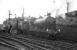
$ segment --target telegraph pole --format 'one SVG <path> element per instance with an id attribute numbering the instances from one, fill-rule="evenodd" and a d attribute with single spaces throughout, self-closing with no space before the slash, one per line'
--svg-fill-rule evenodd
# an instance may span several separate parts
<path id="1" fill-rule="evenodd" d="M 11 25 L 10 20 L 11 20 L 10 17 L 12 14 L 10 13 L 10 9 L 9 12 L 9 25 Z"/>
<path id="2" fill-rule="evenodd" d="M 22 17 L 24 20 L 24 9 L 23 7 Z"/>
<path id="3" fill-rule="evenodd" d="M 14 14 L 16 19 L 16 27 L 18 30 L 18 19 L 16 18 L 16 14 Z"/>
<path id="4" fill-rule="evenodd" d="M 16 27 L 18 31 L 18 17 L 17 20 Z M 16 18 L 16 13 L 15 16 Z"/>
<path id="5" fill-rule="evenodd" d="M 16 19 L 16 14 L 14 14 L 15 16 Z"/>
<path id="6" fill-rule="evenodd" d="M 31 17 L 30 15 L 28 21 L 29 19 L 29 31 L 31 27 Z"/>
<path id="7" fill-rule="evenodd" d="M 10 35 L 10 31 L 12 26 L 11 25 L 11 21 L 10 16 L 12 15 L 9 9 L 9 28 L 8 32 Z"/>
<path id="8" fill-rule="evenodd" d="M 18 33 L 18 18 L 16 18 L 16 28 L 15 27 L 16 30 L 17 35 Z M 16 17 L 16 13 L 15 16 Z"/>

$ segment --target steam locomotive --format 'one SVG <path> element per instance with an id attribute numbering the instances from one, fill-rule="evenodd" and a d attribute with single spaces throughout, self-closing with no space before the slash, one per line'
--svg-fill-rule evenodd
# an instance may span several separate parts
<path id="1" fill-rule="evenodd" d="M 43 38 L 47 38 L 52 39 L 50 38 L 54 39 L 55 38 L 56 30 L 56 22 L 54 18 L 50 17 L 48 17 L 45 21 L 40 24 L 32 24 L 31 27 L 27 21 L 26 24 L 22 25 L 14 25 L 16 26 L 10 25 L 11 26 L 6 25 L 4 28 L 5 32 L 7 32 L 13 35 L 21 34 L 30 35 Z M 5 23 L 6 23 L 6 22 L 5 21 Z"/>

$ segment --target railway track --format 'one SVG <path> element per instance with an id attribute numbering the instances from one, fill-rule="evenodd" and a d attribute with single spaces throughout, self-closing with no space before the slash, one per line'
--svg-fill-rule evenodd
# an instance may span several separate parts
<path id="1" fill-rule="evenodd" d="M 3 36 L 5 37 L 0 37 L 3 41 L 3 38 L 5 42 L 6 39 L 8 39 L 7 42 L 10 40 L 11 41 L 15 41 L 19 43 L 23 43 L 23 44 L 28 46 L 35 49 L 32 50 L 36 49 L 34 50 L 50 50 L 52 49 L 48 47 L 37 43 L 33 42 L 29 40 L 24 39 L 15 37 L 13 38 L 12 38 L 8 36 Z M 7 37 L 8 38 L 6 38 L 6 37 Z"/>
<path id="2" fill-rule="evenodd" d="M 20 41 L 22 43 L 26 44 L 27 42 L 28 46 L 31 46 L 32 47 L 33 46 L 34 48 L 37 48 L 37 50 L 66 50 L 67 49 L 67 50 L 76 49 L 77 50 L 76 46 L 77 47 L 77 45 L 74 45 L 74 46 L 71 43 L 60 42 L 60 41 L 57 42 L 56 41 L 49 41 L 48 43 L 47 41 L 44 40 L 41 40 L 39 39 L 39 40 L 35 40 L 36 39 L 28 38 L 28 37 L 24 37 L 24 36 L 14 36 L 14 38 L 11 38 L 18 41 Z M 7 38 L 13 37 L 11 36 L 9 37 L 9 36 L 6 36 Z M 60 49 L 63 48 L 63 49 Z M 36 46 L 38 46 L 36 47 Z M 43 48 L 41 49 L 41 48 Z M 64 44 L 63 44 L 64 43 Z M 61 48 L 60 47 L 61 47 Z M 74 47 L 75 47 L 75 48 Z M 39 49 L 38 49 L 39 48 Z M 36 49 L 35 50 L 36 50 Z"/>
<path id="3" fill-rule="evenodd" d="M 48 40 L 50 41 L 42 40 L 43 39 L 36 40 L 32 38 L 25 37 L 21 36 L 19 37 L 15 36 L 18 38 L 22 38 L 23 40 L 27 39 L 25 40 L 31 40 L 31 41 L 36 43 L 39 44 L 40 44 L 46 47 L 53 48 L 55 49 L 53 50 L 58 50 L 62 49 L 63 50 L 68 49 L 66 50 L 76 49 L 77 50 L 77 44 L 74 43 L 74 44 L 63 41 L 58 41 Z"/>
<path id="4" fill-rule="evenodd" d="M 67 50 L 71 49 L 69 50 L 73 49 L 77 49 L 77 44 L 73 44 L 64 42 L 58 41 L 50 41 L 49 39 L 49 42 L 45 40 L 41 41 L 43 40 L 36 40 L 34 39 L 21 36 L 16 38 L 22 38 L 23 40 L 27 39 L 25 40 L 31 40 L 31 41 L 36 43 L 39 44 L 40 44 L 46 47 L 53 48 L 55 49 L 53 50 L 60 50 L 60 49 L 64 50 L 67 49 Z"/>
<path id="5" fill-rule="evenodd" d="M 26 45 L 20 42 L 13 39 L 4 37 L 0 37 L 0 39 L 2 42 L 7 43 L 7 45 L 11 44 L 10 45 L 12 48 L 13 46 L 19 49 L 20 50 L 31 50 L 35 49 L 31 46 L 28 46 L 26 43 Z"/>
<path id="6" fill-rule="evenodd" d="M 49 45 L 48 42 L 39 40 L 32 39 L 28 38 L 20 37 L 15 37 L 18 39 L 22 39 L 20 40 L 24 39 L 23 40 L 31 41 L 31 42 L 40 46 L 44 46 L 43 47 L 52 49 L 53 48 L 57 48 L 53 45 Z M 59 49 L 58 47 L 57 49 Z"/>
<path id="7" fill-rule="evenodd" d="M 39 38 L 34 39 L 34 38 L 28 37 L 22 35 L 21 36 L 15 36 L 19 38 L 22 38 L 22 39 L 27 39 L 27 40 L 30 40 L 37 43 L 40 43 L 42 44 L 45 45 L 45 44 L 47 45 L 50 46 L 50 45 L 61 44 L 63 45 L 63 47 L 68 47 L 74 45 L 74 46 L 77 46 L 77 43 L 69 43 L 64 41 L 53 41 L 53 40 L 39 39 Z M 63 44 L 64 44 L 64 45 Z M 67 46 L 66 46 L 67 45 Z"/>
<path id="8" fill-rule="evenodd" d="M 4 46 L 7 46 L 9 49 L 9 47 L 15 49 L 16 50 L 20 50 L 20 48 L 8 43 L 2 40 L 0 40 L 0 44 Z"/>

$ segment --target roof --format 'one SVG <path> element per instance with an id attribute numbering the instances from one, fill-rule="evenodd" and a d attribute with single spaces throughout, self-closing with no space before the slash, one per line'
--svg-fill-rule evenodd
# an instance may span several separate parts
<path id="1" fill-rule="evenodd" d="M 65 13 L 66 17 L 77 17 L 77 10 L 71 12 Z"/>

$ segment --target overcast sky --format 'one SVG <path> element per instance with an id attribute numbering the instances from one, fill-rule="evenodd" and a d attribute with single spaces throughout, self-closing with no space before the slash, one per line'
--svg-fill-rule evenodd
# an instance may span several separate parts
<path id="1" fill-rule="evenodd" d="M 40 15 L 44 16 L 47 12 L 47 11 L 52 13 L 53 16 L 55 16 L 55 13 L 57 9 L 60 9 L 59 14 L 67 12 L 66 11 L 66 0 L 54 0 L 56 2 L 54 3 L 53 4 L 53 0 L 4 0 L 0 0 L 0 23 L 1 23 L 6 19 L 8 18 L 8 10 L 10 10 L 12 14 L 17 14 L 17 16 L 21 16 L 23 8 L 24 8 L 25 12 L 25 16 L 30 16 L 39 17 Z M 77 3 L 76 4 L 77 1 L 75 0 L 70 0 L 71 5 L 70 6 L 71 10 L 76 10 L 77 9 L 77 5 L 76 7 Z M 15 15 L 10 16 L 13 18 L 14 16 Z"/>

